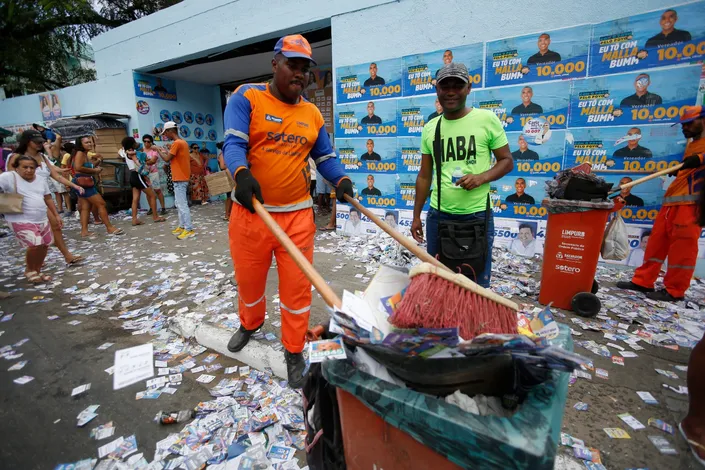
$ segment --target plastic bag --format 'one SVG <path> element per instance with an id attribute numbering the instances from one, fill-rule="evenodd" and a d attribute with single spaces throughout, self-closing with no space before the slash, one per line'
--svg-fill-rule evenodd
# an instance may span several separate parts
<path id="1" fill-rule="evenodd" d="M 606 260 L 613 260 L 620 261 L 626 259 L 629 253 L 629 245 L 627 228 L 625 223 L 620 215 L 616 214 L 608 224 L 604 237 L 601 252 L 602 258 Z"/>

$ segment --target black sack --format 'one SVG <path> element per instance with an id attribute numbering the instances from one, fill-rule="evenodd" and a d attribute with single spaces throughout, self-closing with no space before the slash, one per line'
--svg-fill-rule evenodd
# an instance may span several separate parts
<path id="1" fill-rule="evenodd" d="M 570 178 L 566 186 L 563 199 L 585 201 L 602 200 L 606 200 L 609 192 L 612 188 L 613 184 L 602 181 L 594 181 L 589 179 L 581 178 L 576 175 Z"/>

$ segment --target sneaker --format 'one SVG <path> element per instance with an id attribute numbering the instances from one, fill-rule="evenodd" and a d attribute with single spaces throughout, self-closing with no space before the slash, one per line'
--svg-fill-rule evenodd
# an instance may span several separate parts
<path id="1" fill-rule="evenodd" d="M 303 387 L 306 377 L 306 362 L 302 353 L 292 353 L 285 350 L 285 359 L 287 367 L 288 386 L 293 389 L 299 389 Z"/>
<path id="2" fill-rule="evenodd" d="M 191 230 L 183 230 L 180 235 L 177 236 L 177 239 L 182 240 L 189 238 L 195 237 L 195 231 Z"/>
<path id="3" fill-rule="evenodd" d="M 184 228 L 182 227 L 177 227 L 176 229 L 172 230 L 172 234 L 176 235 L 180 235 L 184 230 Z"/>
<path id="4" fill-rule="evenodd" d="M 167 210 L 164 208 L 162 208 L 159 212 L 160 215 L 165 215 L 167 214 Z"/>
<path id="5" fill-rule="evenodd" d="M 228 343 L 227 347 L 230 352 L 237 352 L 243 349 L 247 344 L 252 334 L 259 330 L 263 326 L 261 325 L 251 330 L 246 329 L 241 325 L 237 331 L 230 339 Z"/>
<path id="6" fill-rule="evenodd" d="M 675 297 L 670 294 L 666 289 L 662 289 L 657 291 L 646 293 L 646 297 L 652 300 L 658 301 L 673 302 L 684 300 L 684 297 Z"/>
<path id="7" fill-rule="evenodd" d="M 146 215 L 152 215 L 152 211 L 153 212 L 151 208 L 150 208 L 147 213 Z"/>
<path id="8" fill-rule="evenodd" d="M 616 284 L 619 289 L 631 290 L 646 293 L 654 292 L 654 288 L 649 288 L 643 287 L 634 283 L 630 281 L 621 281 Z"/>

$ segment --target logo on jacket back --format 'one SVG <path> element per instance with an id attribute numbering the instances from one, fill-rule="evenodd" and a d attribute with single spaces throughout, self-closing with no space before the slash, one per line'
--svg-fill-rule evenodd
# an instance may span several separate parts
<path id="1" fill-rule="evenodd" d="M 275 142 L 279 142 L 301 144 L 306 145 L 308 141 L 306 137 L 293 134 L 281 133 L 275 133 L 271 131 L 267 133 L 267 140 L 272 140 Z"/>
<path id="2" fill-rule="evenodd" d="M 268 121 L 273 122 L 278 124 L 282 124 L 283 123 L 283 119 L 270 114 L 265 114 L 265 120 Z"/>

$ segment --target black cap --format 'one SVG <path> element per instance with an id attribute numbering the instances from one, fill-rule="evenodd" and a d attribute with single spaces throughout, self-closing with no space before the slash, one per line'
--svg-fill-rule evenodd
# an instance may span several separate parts
<path id="1" fill-rule="evenodd" d="M 469 74 L 467 69 L 465 65 L 461 63 L 452 62 L 452 63 L 443 65 L 439 70 L 436 76 L 436 80 L 439 84 L 444 79 L 453 77 L 461 80 L 465 82 L 465 83 L 469 83 Z"/>
<path id="2" fill-rule="evenodd" d="M 19 144 L 25 144 L 25 145 L 31 141 L 39 142 L 42 143 L 46 141 L 40 132 L 34 129 L 28 129 L 23 131 L 20 136 L 18 140 Z"/>

